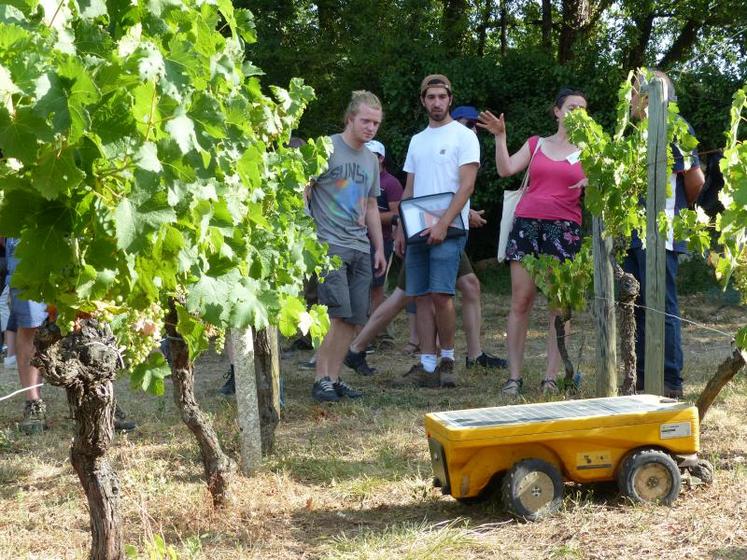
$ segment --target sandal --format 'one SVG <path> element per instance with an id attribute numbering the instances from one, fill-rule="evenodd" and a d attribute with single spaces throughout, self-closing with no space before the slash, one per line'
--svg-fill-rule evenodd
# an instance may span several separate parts
<path id="1" fill-rule="evenodd" d="M 419 345 L 415 344 L 409 341 L 402 349 L 402 353 L 409 356 L 413 356 L 421 353 Z"/>
<path id="2" fill-rule="evenodd" d="M 540 389 L 543 395 L 551 395 L 559 393 L 559 389 L 555 380 L 553 379 L 545 379 L 541 381 Z"/>

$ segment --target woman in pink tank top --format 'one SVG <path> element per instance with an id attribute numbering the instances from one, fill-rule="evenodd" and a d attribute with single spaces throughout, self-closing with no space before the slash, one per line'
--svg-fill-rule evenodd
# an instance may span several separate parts
<path id="1" fill-rule="evenodd" d="M 561 260 L 573 258 L 581 246 L 581 196 L 587 181 L 580 164 L 578 148 L 569 142 L 564 125 L 564 118 L 570 111 L 588 106 L 585 95 L 577 90 L 562 88 L 556 98 L 551 111 L 559 124 L 555 135 L 544 138 L 532 135 L 517 152 L 510 157 L 507 149 L 505 124 L 503 114 L 497 117 L 488 111 L 481 113 L 478 125 L 495 135 L 496 165 L 500 177 L 507 177 L 528 169 L 529 178 L 527 189 L 516 208 L 515 220 L 506 251 L 506 258 L 510 263 L 512 290 L 511 310 L 508 318 L 507 333 L 510 377 L 501 390 L 506 394 L 517 395 L 522 387 L 521 371 L 528 326 L 528 320 L 537 292 L 536 284 L 520 261 L 527 255 L 549 254 Z M 557 393 L 556 376 L 563 362 L 558 350 L 554 322 L 558 312 L 551 309 L 548 329 L 547 370 L 540 387 L 544 393 Z M 570 332 L 568 323 L 565 332 Z"/>

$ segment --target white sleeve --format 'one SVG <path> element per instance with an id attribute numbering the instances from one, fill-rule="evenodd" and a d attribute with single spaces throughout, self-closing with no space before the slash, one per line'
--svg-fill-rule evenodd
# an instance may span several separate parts
<path id="1" fill-rule="evenodd" d="M 461 166 L 466 164 L 475 163 L 480 164 L 480 145 L 476 134 L 463 126 L 465 134 L 464 134 L 461 142 L 458 157 L 458 165 Z"/>
<path id="2" fill-rule="evenodd" d="M 413 150 L 414 136 L 410 141 L 407 153 L 405 162 L 403 167 L 403 171 L 407 173 L 415 173 L 415 163 L 414 159 Z"/>

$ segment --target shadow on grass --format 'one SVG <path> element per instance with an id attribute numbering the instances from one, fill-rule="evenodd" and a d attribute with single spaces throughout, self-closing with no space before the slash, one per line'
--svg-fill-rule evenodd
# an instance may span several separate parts
<path id="1" fill-rule="evenodd" d="M 380 505 L 371 508 L 301 509 L 292 514 L 294 529 L 298 531 L 296 538 L 312 546 L 319 545 L 344 533 L 347 540 L 367 538 L 376 533 L 395 533 L 408 531 L 417 526 L 426 531 L 453 528 L 456 524 L 474 532 L 495 530 L 497 526 L 520 524 L 525 522 L 516 519 L 506 512 L 501 500 L 498 485 L 494 486 L 478 503 L 464 503 L 445 497 L 416 498 L 411 503 L 392 505 Z M 620 497 L 615 484 L 601 484 L 579 485 L 570 484 L 566 486 L 563 508 L 572 510 L 589 505 L 614 509 L 626 506 L 626 502 Z"/>
<path id="2" fill-rule="evenodd" d="M 433 530 L 456 521 L 463 522 L 465 526 L 474 527 L 486 524 L 507 523 L 515 523 L 512 517 L 505 513 L 497 503 L 490 503 L 477 506 L 466 506 L 455 501 L 443 499 L 397 505 L 381 505 L 369 509 L 345 508 L 330 510 L 299 510 L 292 515 L 294 531 L 297 531 L 296 539 L 311 546 L 315 546 L 344 534 L 347 539 L 354 539 L 378 533 L 407 531 L 415 526 Z"/>

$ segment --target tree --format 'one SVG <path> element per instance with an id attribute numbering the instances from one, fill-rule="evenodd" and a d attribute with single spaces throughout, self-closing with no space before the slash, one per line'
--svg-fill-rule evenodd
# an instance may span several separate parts
<path id="1" fill-rule="evenodd" d="M 5 191 L 0 207 L 0 233 L 21 238 L 17 253 L 21 261 L 12 281 L 25 298 L 56 304 L 57 323 L 46 327 L 37 343 L 37 359 L 50 383 L 66 385 L 78 432 L 70 453 L 90 503 L 94 558 L 120 557 L 121 549 L 111 523 L 97 524 L 97 512 L 116 512 L 116 476 L 110 467 L 99 477 L 111 437 L 113 404 L 111 377 L 124 359 L 133 383 L 158 395 L 169 372 L 162 355 L 155 351 L 164 314 L 175 360 L 176 397 L 186 421 L 206 434 L 211 430 L 207 419 L 194 411 L 190 369 L 195 358 L 207 347 L 208 335 L 229 328 L 262 328 L 274 322 L 288 335 L 300 325 L 319 339 L 326 325 L 326 313 L 320 307 L 307 310 L 299 296 L 303 277 L 327 261 L 299 196 L 309 176 L 318 174 L 325 166 L 328 142 L 310 139 L 299 151 L 285 145 L 314 92 L 300 80 L 293 79 L 288 90 L 272 87 L 273 99 L 262 92 L 259 69 L 243 57 L 245 44 L 255 39 L 252 15 L 224 0 L 211 4 L 192 1 L 117 3 L 65 1 L 50 5 L 27 0 L 0 6 L 0 151 L 0 179 Z M 216 442 L 213 450 L 201 445 L 208 483 L 217 506 L 227 497 L 227 484 L 214 484 L 217 470 L 210 470 L 210 453 L 220 449 Z M 60 362 L 60 353 L 77 356 L 80 367 Z M 124 357 L 111 360 L 124 345 Z M 108 334 L 109 321 L 117 340 Z"/>

